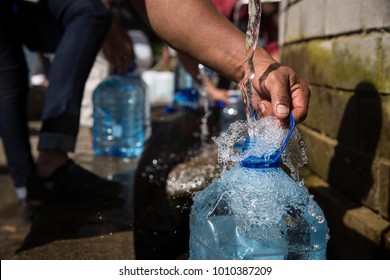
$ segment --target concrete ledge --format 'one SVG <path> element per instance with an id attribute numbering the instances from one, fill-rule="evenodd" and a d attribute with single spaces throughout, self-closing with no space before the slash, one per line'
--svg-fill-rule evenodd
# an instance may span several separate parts
<path id="1" fill-rule="evenodd" d="M 328 259 L 388 259 L 390 256 L 390 223 L 375 212 L 342 196 L 338 191 L 328 186 L 329 185 L 306 168 L 301 172 L 301 176 L 305 179 L 305 184 L 323 210 L 329 225 L 331 238 L 329 242 L 328 251 Z"/>

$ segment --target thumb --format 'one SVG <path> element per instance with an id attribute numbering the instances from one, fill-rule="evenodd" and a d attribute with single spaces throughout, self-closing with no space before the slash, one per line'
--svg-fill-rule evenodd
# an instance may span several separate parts
<path id="1" fill-rule="evenodd" d="M 268 85 L 268 90 L 270 94 L 272 107 L 275 117 L 281 120 L 288 118 L 290 111 L 289 81 L 288 78 L 283 75 L 276 74 L 274 75 L 269 75 L 269 76 L 266 82 Z"/>

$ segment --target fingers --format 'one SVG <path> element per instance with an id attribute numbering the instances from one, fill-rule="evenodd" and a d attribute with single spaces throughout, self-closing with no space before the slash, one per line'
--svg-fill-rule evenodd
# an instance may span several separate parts
<path id="1" fill-rule="evenodd" d="M 310 91 L 306 83 L 302 80 L 297 78 L 297 77 L 293 70 L 285 66 L 281 66 L 270 70 L 264 74 L 259 78 L 260 87 L 260 92 L 258 92 L 257 100 L 253 104 L 263 116 L 274 116 L 279 119 L 282 125 L 289 125 L 289 115 L 292 114 L 298 123 L 302 121 L 306 118 L 309 103 Z"/>
<path id="2" fill-rule="evenodd" d="M 294 117 L 297 122 L 298 123 L 304 121 L 307 115 L 310 98 L 311 93 L 309 87 L 303 81 L 299 81 L 292 87 L 291 92 L 292 108 L 291 113 Z"/>

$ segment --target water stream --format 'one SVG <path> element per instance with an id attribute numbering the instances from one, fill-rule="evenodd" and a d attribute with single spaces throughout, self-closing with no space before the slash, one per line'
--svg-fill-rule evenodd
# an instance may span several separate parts
<path id="1" fill-rule="evenodd" d="M 226 135 L 212 138 L 218 147 L 218 161 L 222 168 L 222 174 L 242 160 L 251 155 L 257 155 L 260 151 L 257 149 L 250 150 L 243 154 L 235 149 L 235 144 L 249 136 L 259 139 L 263 146 L 261 148 L 262 152 L 271 153 L 279 148 L 288 132 L 287 128 L 280 127 L 277 119 L 272 117 L 262 117 L 260 113 L 256 111 L 252 104 L 252 98 L 253 92 L 252 81 L 255 76 L 255 70 L 253 62 L 254 53 L 257 46 L 260 31 L 261 15 L 262 11 L 261 0 L 250 0 L 248 4 L 248 14 L 249 18 L 247 26 L 245 52 L 245 74 L 239 84 L 245 104 L 247 121 L 238 121 L 230 125 L 229 129 Z M 305 142 L 296 127 L 292 134 L 286 149 L 282 155 L 282 161 L 286 167 L 290 170 L 291 177 L 303 187 L 303 182 L 299 176 L 299 168 L 307 163 L 306 146 Z"/>
<path id="2" fill-rule="evenodd" d="M 245 76 L 239 83 L 240 88 L 242 92 L 244 101 L 245 101 L 249 135 L 252 136 L 252 130 L 253 124 L 256 119 L 256 113 L 252 105 L 252 80 L 255 76 L 255 70 L 253 62 L 253 57 L 257 44 L 260 30 L 261 14 L 261 0 L 250 0 L 248 4 L 248 9 L 249 17 L 246 34 L 246 39 L 245 66 Z"/>

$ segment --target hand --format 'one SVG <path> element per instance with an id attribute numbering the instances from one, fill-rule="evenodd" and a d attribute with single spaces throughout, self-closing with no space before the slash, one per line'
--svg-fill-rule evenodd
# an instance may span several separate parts
<path id="1" fill-rule="evenodd" d="M 294 71 L 290 68 L 274 62 L 272 63 L 264 64 L 256 68 L 256 75 L 252 82 L 254 88 L 257 94 L 254 94 L 252 101 L 253 106 L 265 116 L 272 115 L 279 119 L 282 125 L 288 125 L 289 121 L 289 114 L 292 114 L 297 123 L 301 122 L 307 117 L 310 95 L 310 90 L 307 84 L 302 79 L 298 78 Z"/>
<path id="2" fill-rule="evenodd" d="M 113 18 L 111 26 L 103 45 L 103 50 L 110 64 L 110 71 L 116 70 L 117 74 L 121 75 L 127 72 L 130 67 L 133 63 L 135 59 L 132 40 L 120 23 L 114 18 Z"/>

